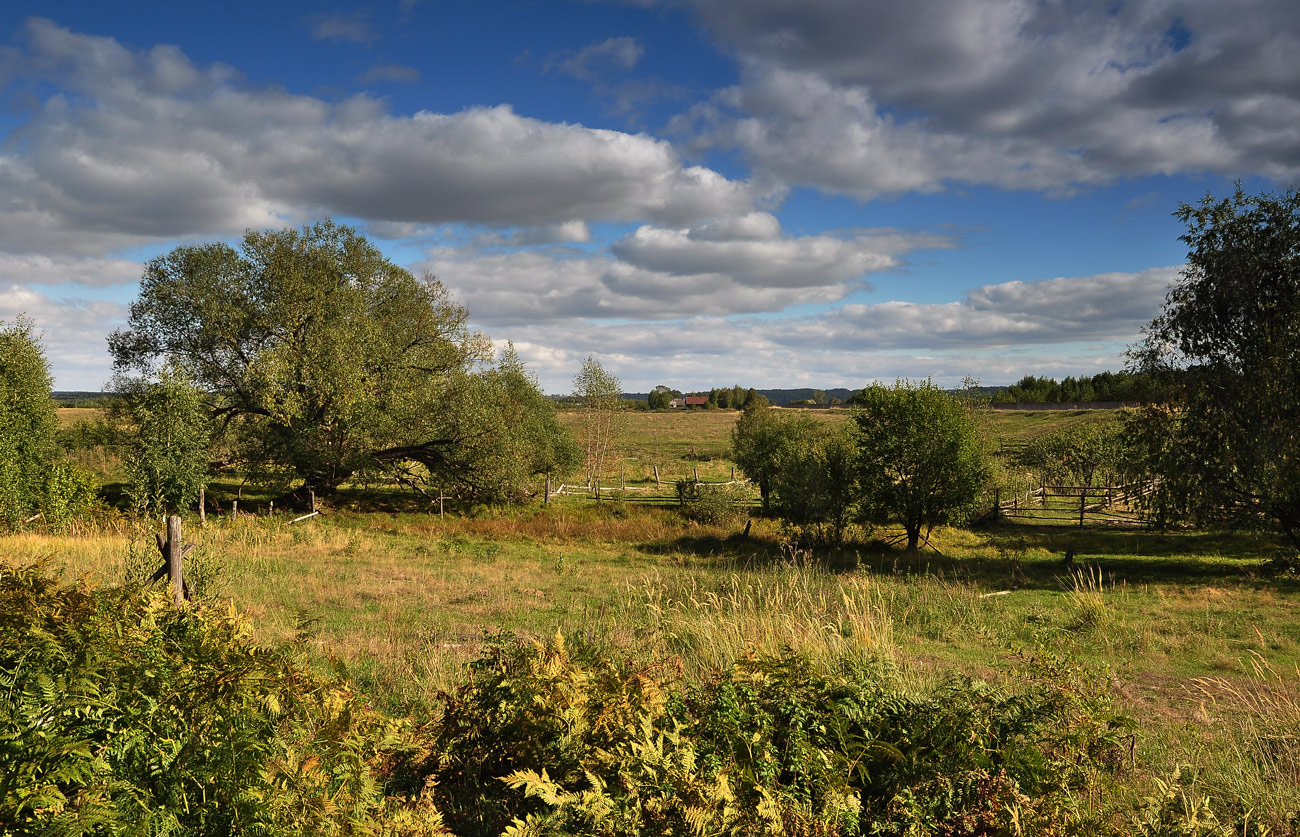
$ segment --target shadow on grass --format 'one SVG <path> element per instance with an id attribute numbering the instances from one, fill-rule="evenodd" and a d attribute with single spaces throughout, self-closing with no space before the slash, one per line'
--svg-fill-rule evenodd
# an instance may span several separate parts
<path id="1" fill-rule="evenodd" d="M 995 588 L 1031 588 L 1060 590 L 1072 573 L 1090 568 L 1109 582 L 1183 585 L 1268 584 L 1280 590 L 1300 592 L 1300 576 L 1271 576 L 1267 564 L 1278 552 L 1278 543 L 1270 538 L 1230 532 L 1163 532 L 1129 529 L 1104 529 L 1001 523 L 974 530 L 982 543 L 974 548 L 959 548 L 947 553 L 926 547 L 910 557 L 903 548 L 878 539 L 852 541 L 839 548 L 821 548 L 805 551 L 791 550 L 770 538 L 691 533 L 670 540 L 638 545 L 640 550 L 653 554 L 689 554 L 708 561 L 718 569 L 756 568 L 804 561 L 832 571 L 856 570 L 881 575 L 929 575 Z M 1065 563 L 1066 552 L 1073 550 L 1073 563 Z"/>

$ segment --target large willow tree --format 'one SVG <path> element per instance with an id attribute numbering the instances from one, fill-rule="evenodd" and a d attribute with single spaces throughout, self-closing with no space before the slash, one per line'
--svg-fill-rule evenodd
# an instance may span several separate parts
<path id="1" fill-rule="evenodd" d="M 545 470 L 568 454 L 552 409 L 511 359 L 504 369 L 486 369 L 491 345 L 467 327 L 467 313 L 433 277 L 418 278 L 388 260 L 356 230 L 327 221 L 306 227 L 247 233 L 237 248 L 221 243 L 179 247 L 147 264 L 139 297 L 131 306 L 128 327 L 109 337 L 118 374 L 152 377 L 166 360 L 179 361 L 212 397 L 219 428 L 244 467 L 269 481 L 298 479 L 326 494 L 359 473 L 390 469 L 410 484 L 443 486 L 475 501 L 502 501 L 522 493 L 519 468 L 499 474 L 500 450 L 518 451 L 530 470 Z"/>

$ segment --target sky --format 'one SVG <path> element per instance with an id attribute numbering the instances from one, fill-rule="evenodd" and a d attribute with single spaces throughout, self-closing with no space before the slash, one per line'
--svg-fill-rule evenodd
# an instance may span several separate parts
<path id="1" fill-rule="evenodd" d="M 1061 377 L 1124 368 L 1124 352 L 1159 309 L 1186 256 L 1177 207 L 1233 190 L 1284 192 L 1300 182 L 1300 7 L 1293 0 L 1061 2 L 1057 0 L 630 0 L 623 2 L 380 0 L 369 2 L 7 2 L 0 6 L 0 321 L 26 314 L 40 331 L 57 390 L 101 390 L 112 374 L 105 336 L 124 325 L 145 262 L 182 244 L 239 240 L 245 230 L 307 225 L 326 217 L 356 227 L 398 265 L 437 277 L 500 348 L 510 340 L 547 393 L 567 393 L 585 357 L 593 355 L 631 391 L 722 386 L 854 388 L 899 377 L 1006 385 L 1027 374 Z"/>

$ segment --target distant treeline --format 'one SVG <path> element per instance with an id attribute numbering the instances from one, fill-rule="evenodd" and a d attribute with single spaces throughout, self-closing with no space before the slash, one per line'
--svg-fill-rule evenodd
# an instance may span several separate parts
<path id="1" fill-rule="evenodd" d="M 651 393 L 624 393 L 622 398 L 643 408 L 657 409 L 666 408 L 672 399 L 688 396 L 704 396 L 708 398 L 708 407 L 741 410 L 752 393 L 760 395 L 776 406 L 803 405 L 832 405 L 844 403 L 854 394 L 855 390 L 836 388 L 825 390 L 810 388 L 780 389 L 764 389 L 746 388 L 736 385 L 731 387 L 720 387 L 707 390 L 684 392 L 664 386 L 657 387 Z"/>
<path id="2" fill-rule="evenodd" d="M 114 393 L 79 391 L 55 391 L 51 393 L 51 397 L 59 407 L 90 408 L 101 408 L 106 406 L 119 396 Z"/>
<path id="3" fill-rule="evenodd" d="M 1149 401 L 1157 397 L 1159 387 L 1155 379 L 1147 373 L 1115 372 L 1106 371 L 1093 376 L 1067 377 L 1059 382 L 1051 378 L 1027 375 L 1014 385 L 1000 390 L 993 396 L 992 403 L 1025 402 L 1039 403 L 1076 402 L 1126 402 Z"/>

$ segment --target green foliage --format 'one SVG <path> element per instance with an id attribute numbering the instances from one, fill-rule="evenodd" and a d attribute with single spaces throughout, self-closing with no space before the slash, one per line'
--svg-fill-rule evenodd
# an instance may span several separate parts
<path id="1" fill-rule="evenodd" d="M 549 644 L 525 644 L 498 637 L 474 667 L 472 679 L 448 698 L 435 758 L 421 772 L 438 775 L 438 802 L 453 830 L 465 837 L 480 835 L 612 835 L 703 834 L 880 835 L 961 834 L 1055 833 L 1080 819 L 1072 800 L 1115 761 L 1114 719 L 1103 697 L 1086 696 L 1066 682 L 1048 682 L 1012 693 L 970 680 L 953 680 L 919 697 L 900 689 L 887 670 L 871 667 L 822 670 L 797 657 L 745 659 L 706 682 L 680 688 L 664 667 L 641 667 L 586 651 L 573 653 L 559 636 Z"/>
<path id="2" fill-rule="evenodd" d="M 773 486 L 776 508 L 781 516 L 810 534 L 817 527 L 823 525 L 830 545 L 840 545 L 853 516 L 858 497 L 857 482 L 857 452 L 854 438 L 848 426 L 827 425 L 805 416 L 785 421 L 787 438 L 783 461 Z M 824 540 L 814 536 L 813 542 Z"/>
<path id="3" fill-rule="evenodd" d="M 512 345 L 507 345 L 494 368 L 451 376 L 456 407 L 445 416 L 442 434 L 454 443 L 445 446 L 441 459 L 414 463 L 403 462 L 400 450 L 384 457 L 387 472 L 402 482 L 428 492 L 454 487 L 458 495 L 469 502 L 490 504 L 521 501 L 533 493 L 537 476 L 550 472 L 565 474 L 581 463 L 581 453 L 568 430 L 559 423 L 554 403 L 539 391 L 535 378 L 527 372 Z"/>
<path id="4" fill-rule="evenodd" d="M 482 460 L 467 449 L 503 426 L 484 422 L 483 405 L 521 395 L 519 376 L 507 382 L 480 379 L 477 364 L 488 358 L 488 341 L 466 329 L 467 311 L 450 300 L 444 287 L 430 276 L 420 280 L 393 264 L 353 229 L 325 222 L 301 229 L 247 233 L 238 249 L 222 244 L 181 247 L 148 263 L 138 299 L 132 304 L 128 329 L 113 333 L 109 344 L 119 373 L 153 374 L 160 361 L 176 360 L 192 373 L 197 386 L 214 397 L 213 412 L 231 445 L 248 468 L 268 481 L 298 478 L 326 494 L 357 473 L 385 467 L 417 469 L 453 483 L 475 502 L 496 500 L 492 487 L 516 484 L 476 470 Z M 535 387 L 530 386 L 518 408 L 536 414 Z"/>
<path id="5" fill-rule="evenodd" d="M 1028 375 L 1012 386 L 999 390 L 992 399 L 994 403 L 1130 402 L 1150 400 L 1159 396 L 1162 388 L 1154 375 L 1142 372 L 1122 371 L 1118 373 L 1107 371 L 1092 376 L 1068 377 L 1059 382 L 1051 378 Z"/>
<path id="6" fill-rule="evenodd" d="M 1122 426 L 1118 421 L 1109 420 L 1063 427 L 1030 440 L 1016 458 L 1021 465 L 1032 469 L 1044 479 L 1058 483 L 1068 482 L 1089 486 L 1100 483 L 1113 482 L 1126 468 L 1126 454 L 1122 438 Z"/>
<path id="7" fill-rule="evenodd" d="M 669 409 L 674 398 L 680 397 L 680 393 L 663 385 L 658 385 L 648 394 L 648 409 L 654 410 Z"/>
<path id="8" fill-rule="evenodd" d="M 181 511 L 195 502 L 207 476 L 209 433 L 208 409 L 186 370 L 170 359 L 159 371 L 156 380 L 135 379 L 115 381 L 115 389 L 123 394 L 122 409 L 128 422 L 127 493 L 138 513 L 153 516 Z"/>
<path id="9" fill-rule="evenodd" d="M 732 458 L 745 476 L 751 480 L 759 490 L 762 507 L 765 512 L 770 510 L 772 490 L 786 460 L 790 436 L 790 424 L 794 419 L 782 419 L 773 412 L 768 401 L 755 393 L 754 397 L 749 398 L 731 434 Z"/>
<path id="10" fill-rule="evenodd" d="M 747 517 L 751 495 L 743 486 L 710 484 L 684 479 L 676 482 L 676 490 L 681 514 L 688 520 L 703 524 L 727 527 L 737 525 Z"/>
<path id="11" fill-rule="evenodd" d="M 40 504 L 44 522 L 55 529 L 64 529 L 73 520 L 89 513 L 97 505 L 100 486 L 94 475 L 75 463 L 64 461 L 56 461 L 47 468 Z"/>
<path id="12" fill-rule="evenodd" d="M 52 382 L 45 357 L 29 320 L 20 316 L 13 324 L 6 325 L 0 320 L 0 523 L 13 525 L 39 511 L 48 491 L 51 476 L 49 470 L 58 453 L 56 408 L 50 397 Z"/>
<path id="13" fill-rule="evenodd" d="M 176 610 L 165 597 L 141 595 L 129 589 L 98 593 L 58 586 L 38 571 L 0 567 L 0 765 L 0 834 L 243 834 L 318 835 L 385 834 L 429 835 L 446 833 L 428 793 L 408 767 L 421 755 L 407 727 L 376 714 L 343 682 L 316 680 L 282 654 L 251 645 L 248 625 L 232 614 L 203 609 Z"/>
<path id="14" fill-rule="evenodd" d="M 588 356 L 573 383 L 575 396 L 581 404 L 582 418 L 582 440 L 585 474 L 589 485 L 593 486 L 598 500 L 601 495 L 601 480 L 608 460 L 621 432 L 621 382 L 592 356 Z"/>
<path id="15" fill-rule="evenodd" d="M 1186 501 L 1169 509 L 1198 519 L 1278 529 L 1294 550 L 1300 550 L 1300 439 L 1294 431 L 1300 424 L 1300 194 L 1246 196 L 1239 187 L 1231 196 L 1218 201 L 1209 195 L 1196 205 L 1183 204 L 1175 215 L 1186 225 L 1187 263 L 1179 281 L 1169 290 L 1162 313 L 1148 326 L 1145 339 L 1129 351 L 1136 367 L 1170 381 L 1173 408 L 1158 408 L 1133 427 L 1132 439 L 1172 498 L 1185 497 Z"/>
<path id="16" fill-rule="evenodd" d="M 862 390 L 854 396 L 856 437 L 859 453 L 860 507 L 867 521 L 879 523 L 895 522 L 905 529 L 909 552 L 915 552 L 920 542 L 937 525 L 963 521 L 972 512 L 990 472 L 978 427 L 964 403 L 927 382 L 915 385 L 900 381 L 892 388 L 877 384 Z"/>

